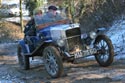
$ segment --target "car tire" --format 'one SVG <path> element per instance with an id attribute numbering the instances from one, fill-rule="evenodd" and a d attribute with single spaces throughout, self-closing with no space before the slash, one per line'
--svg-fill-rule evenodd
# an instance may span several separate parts
<path id="1" fill-rule="evenodd" d="M 111 40 L 105 35 L 100 35 L 100 37 L 99 35 L 95 41 L 95 46 L 98 50 L 99 53 L 95 55 L 95 58 L 97 62 L 98 62 L 100 66 L 106 67 L 110 65 L 113 61 L 114 55 L 114 50 Z"/>
<path id="2" fill-rule="evenodd" d="M 24 56 L 24 53 L 22 48 L 21 45 L 18 45 L 17 53 L 18 57 L 18 61 L 21 69 L 28 70 L 30 67 L 29 61 L 29 57 L 28 56 Z"/>
<path id="3" fill-rule="evenodd" d="M 45 47 L 45 49 L 43 51 L 43 56 L 45 68 L 47 72 L 52 78 L 56 78 L 62 76 L 63 72 L 63 63 L 59 52 L 57 48 L 53 46 L 49 46 Z"/>

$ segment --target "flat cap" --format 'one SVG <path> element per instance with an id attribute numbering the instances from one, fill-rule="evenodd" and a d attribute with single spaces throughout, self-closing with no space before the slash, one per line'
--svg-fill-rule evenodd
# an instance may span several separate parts
<path id="1" fill-rule="evenodd" d="M 48 10 L 57 10 L 57 7 L 52 5 L 48 7 Z"/>

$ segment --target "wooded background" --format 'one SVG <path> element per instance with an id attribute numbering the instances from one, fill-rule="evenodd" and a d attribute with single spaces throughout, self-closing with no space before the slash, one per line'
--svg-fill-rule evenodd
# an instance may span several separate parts
<path id="1" fill-rule="evenodd" d="M 48 3 L 49 5 L 52 4 L 59 6 L 61 8 L 66 8 L 66 14 L 70 20 L 71 19 L 74 22 L 78 22 L 82 25 L 81 26 L 83 32 L 87 32 L 91 30 L 95 30 L 97 28 L 102 27 L 106 27 L 110 26 L 115 19 L 119 19 L 123 17 L 124 17 L 125 11 L 125 0 L 48 0 Z M 31 2 L 27 2 L 31 5 L 31 3 L 29 3 L 34 1 L 37 3 L 35 4 L 42 3 L 38 5 L 42 5 L 44 3 L 40 1 L 45 1 L 43 0 L 28 0 Z M 32 10 L 31 8 L 30 10 Z M 33 6 L 32 7 L 33 9 Z"/>
<path id="2" fill-rule="evenodd" d="M 105 27 L 110 27 L 114 21 L 121 19 L 125 19 L 125 0 L 48 0 L 48 4 L 47 2 L 46 5 L 55 5 L 59 7 L 60 9 L 65 8 L 65 12 L 68 18 L 72 20 L 74 22 L 79 22 L 82 33 L 92 31 L 98 29 L 96 28 Z M 0 33 L 1 33 L 0 37 L 1 41 L 6 38 L 8 38 L 14 40 L 14 38 L 18 39 L 22 38 L 21 34 L 18 33 L 20 33 L 19 30 L 14 31 L 17 29 L 12 27 L 17 27 L 17 26 L 10 24 L 5 23 L 7 22 L 0 22 Z M 28 10 L 30 11 L 30 15 L 34 14 L 33 13 L 33 10 L 38 7 L 43 6 L 44 2 L 43 1 L 45 0 L 26 0 L 24 1 L 27 6 Z M 14 34 L 16 35 L 14 36 L 12 35 L 11 32 Z M 19 29 L 21 28 L 16 28 Z M 10 25 L 12 26 L 9 26 Z M 10 28 L 12 29 L 9 29 Z M 20 35 L 17 35 L 18 34 Z M 19 36 L 21 37 L 18 37 Z"/>

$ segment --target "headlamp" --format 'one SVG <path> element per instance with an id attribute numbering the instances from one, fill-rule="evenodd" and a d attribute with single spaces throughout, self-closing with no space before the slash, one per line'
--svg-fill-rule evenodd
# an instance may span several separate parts
<path id="1" fill-rule="evenodd" d="M 95 39 L 97 35 L 95 32 L 90 32 L 90 38 Z"/>
<path id="2" fill-rule="evenodd" d="M 61 47 L 65 45 L 65 44 L 64 40 L 60 40 L 62 39 L 58 40 L 57 41 L 58 46 L 62 46 Z"/>

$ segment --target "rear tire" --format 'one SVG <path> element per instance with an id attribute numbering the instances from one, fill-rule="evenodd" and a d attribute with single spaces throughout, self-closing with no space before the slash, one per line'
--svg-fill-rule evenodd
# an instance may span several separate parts
<path id="1" fill-rule="evenodd" d="M 18 55 L 18 61 L 21 69 L 28 70 L 30 68 L 29 61 L 29 57 L 28 56 L 24 56 L 24 53 L 22 48 L 21 45 L 18 45 L 17 53 Z"/>

